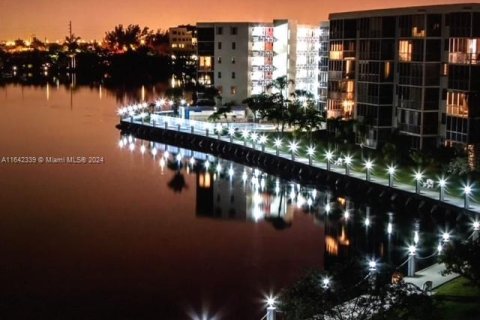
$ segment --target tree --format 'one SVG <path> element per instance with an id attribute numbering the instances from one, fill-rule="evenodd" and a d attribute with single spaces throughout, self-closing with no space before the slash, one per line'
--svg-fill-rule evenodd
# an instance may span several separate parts
<path id="1" fill-rule="evenodd" d="M 471 171 L 468 162 L 467 158 L 463 157 L 457 157 L 450 161 L 448 164 L 447 172 L 450 174 L 455 175 L 462 176 L 467 174 Z"/>
<path id="2" fill-rule="evenodd" d="M 395 319 L 399 320 L 428 319 L 434 319 L 436 310 L 434 300 L 428 294 L 417 287 L 409 284 L 402 284 L 392 285 L 388 283 L 389 271 L 377 274 L 370 273 L 365 275 L 366 271 L 362 271 L 363 266 L 359 262 L 352 260 L 346 263 L 335 267 L 328 287 L 324 283 L 325 275 L 316 270 L 308 271 L 306 275 L 292 286 L 284 290 L 281 295 L 279 308 L 287 320 L 295 319 L 362 320 L 373 319 L 378 320 Z"/>
<path id="3" fill-rule="evenodd" d="M 223 117 L 227 122 L 227 113 L 231 112 L 232 110 L 232 109 L 231 105 L 225 105 L 220 107 L 219 106 L 218 110 L 211 114 L 208 118 L 209 121 L 215 122 L 221 119 Z"/>
<path id="4" fill-rule="evenodd" d="M 440 261 L 444 263 L 446 267 L 445 274 L 457 273 L 470 280 L 471 284 L 480 288 L 480 239 L 476 239 L 472 241 L 457 241 L 447 246 L 440 257 Z"/>
<path id="5" fill-rule="evenodd" d="M 262 94 L 256 94 L 249 97 L 243 100 L 242 103 L 246 104 L 251 111 L 252 111 L 254 118 L 254 122 L 257 122 L 257 115 L 259 115 L 261 119 L 263 119 L 267 117 L 268 113 L 268 109 L 272 107 L 273 106 L 271 97 L 264 93 L 260 93 Z"/>
<path id="6" fill-rule="evenodd" d="M 140 45 L 145 44 L 146 39 L 151 35 L 151 31 L 149 31 L 148 27 L 141 28 L 139 25 L 129 25 L 125 29 L 122 24 L 115 26 L 114 31 L 106 32 L 105 39 L 106 44 L 110 50 L 114 50 L 121 53 L 136 50 Z"/>
<path id="7" fill-rule="evenodd" d="M 281 125 L 281 132 L 284 132 L 285 125 L 288 121 L 289 117 L 287 113 L 288 105 L 287 90 L 289 85 L 293 85 L 294 81 L 290 79 L 287 79 L 287 76 L 283 76 L 275 79 L 267 86 L 267 90 L 274 89 L 279 92 L 274 92 L 271 96 L 273 104 L 270 116 L 269 118 L 276 118 Z"/>

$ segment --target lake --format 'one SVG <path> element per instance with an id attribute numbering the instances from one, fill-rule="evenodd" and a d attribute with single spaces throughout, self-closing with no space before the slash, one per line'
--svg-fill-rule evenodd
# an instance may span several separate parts
<path id="1" fill-rule="evenodd" d="M 135 90 L 107 89 L 100 86 L 72 87 L 53 83 L 47 86 L 0 86 L 0 158 L 9 158 L 0 164 L 0 319 L 260 319 L 265 313 L 265 296 L 277 293 L 311 268 L 328 269 L 355 253 L 399 265 L 406 257 L 404 248 L 417 232 L 424 248 L 421 254 L 427 256 L 435 251 L 441 230 L 465 232 L 468 218 L 456 213 L 440 217 L 414 212 L 388 212 L 381 208 L 367 208 L 363 203 L 353 203 L 343 196 L 303 186 L 207 155 L 177 149 L 174 144 L 166 145 L 122 136 L 115 127 L 118 123 L 117 107 L 136 99 L 156 97 L 160 89 L 151 87 Z M 212 165 L 210 172 L 205 172 L 204 163 L 207 156 Z M 219 160 L 223 169 L 218 173 L 214 172 Z M 324 210 L 327 203 L 332 209 L 328 216 Z M 196 159 L 193 167 L 189 162 L 192 155 Z M 164 149 L 168 149 L 168 158 L 164 158 Z M 175 159 L 178 152 L 184 157 Z M 159 154 L 151 155 L 154 148 Z"/>

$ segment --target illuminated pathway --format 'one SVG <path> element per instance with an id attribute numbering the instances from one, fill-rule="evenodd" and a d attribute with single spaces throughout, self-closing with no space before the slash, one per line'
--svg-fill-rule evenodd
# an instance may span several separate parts
<path id="1" fill-rule="evenodd" d="M 448 194 L 446 181 L 442 179 L 437 182 L 439 187 L 424 188 L 423 184 L 433 183 L 433 181 L 424 177 L 422 172 L 416 172 L 415 177 L 415 186 L 394 181 L 395 167 L 388 168 L 389 177 L 385 178 L 376 176 L 370 173 L 375 163 L 368 161 L 364 163 L 365 171 L 359 172 L 350 167 L 354 159 L 348 155 L 334 162 L 334 154 L 329 152 L 324 155 L 317 155 L 329 160 L 319 161 L 317 160 L 315 146 L 308 146 L 306 153 L 310 156 L 306 157 L 298 156 L 297 152 L 301 147 L 296 141 L 275 141 L 275 148 L 268 146 L 266 137 L 260 133 L 273 130 L 271 125 L 236 123 L 229 123 L 228 127 L 201 121 L 190 120 L 161 115 L 152 115 L 148 122 L 143 120 L 147 113 L 136 114 L 134 110 L 120 112 L 121 122 L 159 128 L 213 138 L 239 145 L 245 146 L 300 163 L 309 164 L 314 167 L 353 177 L 362 180 L 366 180 L 379 185 L 409 192 L 413 194 L 417 193 L 425 197 L 436 200 L 440 199 L 444 202 L 460 208 L 468 207 L 469 211 L 480 213 L 480 205 L 475 199 L 473 186 L 467 184 L 463 188 L 464 197 L 460 198 Z M 288 146 L 289 153 L 281 149 L 282 144 Z M 219 135 L 221 130 L 227 130 L 227 135 Z"/>

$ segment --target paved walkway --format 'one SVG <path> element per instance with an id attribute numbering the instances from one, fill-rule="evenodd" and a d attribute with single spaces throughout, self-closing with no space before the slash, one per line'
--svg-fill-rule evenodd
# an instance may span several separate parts
<path id="1" fill-rule="evenodd" d="M 441 272 L 446 269 L 444 264 L 437 263 L 433 265 L 422 270 L 416 272 L 414 277 L 405 277 L 404 280 L 405 282 L 414 284 L 420 288 L 422 288 L 424 283 L 427 281 L 432 281 L 432 290 L 442 285 L 455 278 L 460 276 L 457 274 L 451 274 L 444 276 L 442 276 Z"/>
<path id="2" fill-rule="evenodd" d="M 185 132 L 201 136 L 208 136 L 240 145 L 244 145 L 259 150 L 263 147 L 257 142 L 254 146 L 250 140 L 247 144 L 243 139 L 227 136 L 221 136 L 214 133 L 215 128 L 222 125 L 217 125 L 207 122 L 177 118 L 159 115 L 151 115 L 151 122 L 144 122 L 138 116 L 122 118 L 122 121 L 149 126 L 161 127 L 169 130 Z M 460 208 L 464 208 L 464 199 L 452 196 L 446 192 L 444 198 L 444 203 L 449 203 Z M 412 184 L 405 184 L 394 181 L 394 188 L 410 192 L 415 194 L 415 187 L 412 180 Z M 437 190 L 427 189 L 422 187 L 420 192 L 423 196 L 434 199 L 439 199 L 439 193 Z M 388 179 L 371 175 L 371 182 L 388 187 Z M 263 132 L 268 126 L 261 124 L 253 124 L 255 125 L 241 127 L 247 129 Z M 475 212 L 480 212 L 480 203 L 471 198 L 469 210 Z M 351 169 L 350 176 L 360 179 L 365 180 L 366 176 L 365 172 L 358 172 Z M 345 174 L 345 166 L 336 166 L 333 162 L 330 170 L 338 173 Z M 312 159 L 312 166 L 326 169 L 325 161 L 320 161 Z M 294 161 L 298 162 L 308 164 L 308 159 L 304 157 L 296 156 Z M 279 151 L 279 157 L 291 159 L 291 155 L 289 152 Z M 276 154 L 276 150 L 270 147 L 265 147 L 264 152 L 271 154 Z M 230 123 L 231 126 L 236 125 L 236 123 Z"/>

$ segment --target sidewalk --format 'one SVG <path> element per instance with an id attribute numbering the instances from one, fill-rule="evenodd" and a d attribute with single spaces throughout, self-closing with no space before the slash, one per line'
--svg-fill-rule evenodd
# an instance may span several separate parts
<path id="1" fill-rule="evenodd" d="M 411 283 L 419 287 L 419 288 L 423 288 L 423 284 L 427 281 L 432 281 L 432 290 L 459 276 L 458 274 L 451 274 L 444 276 L 441 275 L 441 271 L 445 270 L 445 265 L 437 263 L 433 265 L 422 270 L 416 272 L 414 277 L 404 277 L 404 281 L 407 283 Z"/>

